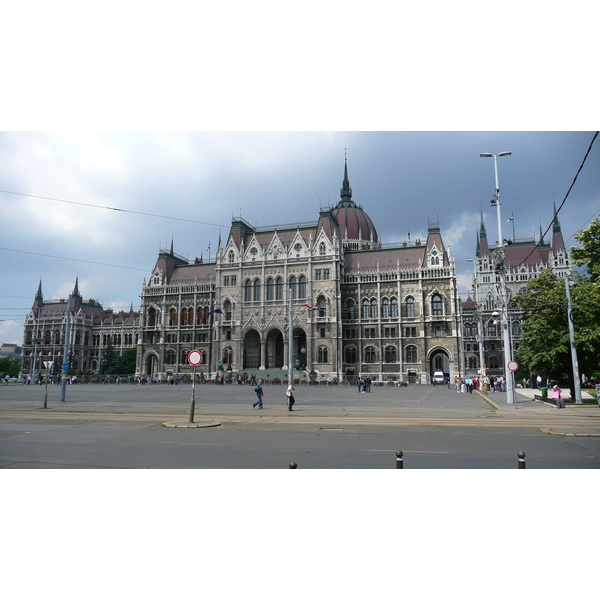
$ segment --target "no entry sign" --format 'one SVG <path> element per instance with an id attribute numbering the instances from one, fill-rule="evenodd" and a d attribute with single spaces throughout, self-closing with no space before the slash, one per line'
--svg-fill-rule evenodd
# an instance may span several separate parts
<path id="1" fill-rule="evenodd" d="M 515 361 L 510 361 L 507 363 L 507 367 L 510 371 L 514 371 L 518 370 L 519 366 L 517 362 Z"/>
<path id="2" fill-rule="evenodd" d="M 194 350 L 195 351 L 191 351 L 188 355 L 188 361 L 192 366 L 196 366 L 202 363 L 203 356 L 201 352 Z"/>

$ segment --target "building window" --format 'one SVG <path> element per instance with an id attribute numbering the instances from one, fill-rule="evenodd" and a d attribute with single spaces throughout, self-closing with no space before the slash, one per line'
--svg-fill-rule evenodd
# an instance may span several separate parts
<path id="1" fill-rule="evenodd" d="M 471 369 L 477 369 L 479 368 L 478 361 L 477 357 L 471 355 L 468 359 L 468 368 Z"/>
<path id="2" fill-rule="evenodd" d="M 283 279 L 279 276 L 276 280 L 276 300 L 283 300 Z"/>
<path id="3" fill-rule="evenodd" d="M 387 338 L 395 338 L 396 336 L 396 329 L 395 327 L 391 327 L 391 328 L 386 327 L 384 330 L 384 336 Z"/>
<path id="4" fill-rule="evenodd" d="M 442 335 L 442 326 L 439 324 L 434 324 L 433 327 L 433 332 L 435 337 L 441 337 Z"/>
<path id="5" fill-rule="evenodd" d="M 325 243 L 322 242 L 319 247 L 319 252 L 320 256 L 324 256 L 326 253 L 326 247 Z"/>
<path id="6" fill-rule="evenodd" d="M 290 287 L 290 292 L 292 300 L 297 298 L 297 280 L 295 276 L 292 276 L 289 281 Z"/>
<path id="7" fill-rule="evenodd" d="M 433 251 L 431 255 L 431 266 L 438 266 L 439 264 L 439 257 L 436 251 Z"/>
<path id="8" fill-rule="evenodd" d="M 267 286 L 267 300 L 274 300 L 275 298 L 275 284 L 273 279 L 272 278 L 268 278 L 266 286 Z"/>
<path id="9" fill-rule="evenodd" d="M 237 276 L 233 275 L 235 276 L 231 276 L 231 284 L 232 286 L 236 286 L 237 284 Z"/>
<path id="10" fill-rule="evenodd" d="M 406 317 L 410 318 L 415 317 L 415 303 L 414 298 L 410 297 L 407 297 L 406 300 L 405 304 L 406 312 Z"/>
<path id="11" fill-rule="evenodd" d="M 253 289 L 253 295 L 254 301 L 258 301 L 257 302 L 261 300 L 261 283 L 260 279 L 256 279 L 254 282 Z"/>
<path id="12" fill-rule="evenodd" d="M 378 315 L 378 307 L 377 302 L 375 299 L 371 300 L 371 317 L 372 319 L 376 319 Z"/>
<path id="13" fill-rule="evenodd" d="M 365 350 L 365 363 L 369 364 L 373 364 L 377 362 L 376 348 L 372 347 L 367 347 Z"/>
<path id="14" fill-rule="evenodd" d="M 347 318 L 350 319 L 354 319 L 355 317 L 355 305 L 354 300 L 350 299 L 348 299 L 346 304 L 347 308 Z"/>
<path id="15" fill-rule="evenodd" d="M 442 300 L 439 294 L 435 294 L 432 298 L 432 314 L 435 316 L 440 316 L 443 314 L 442 311 Z"/>
<path id="16" fill-rule="evenodd" d="M 409 345 L 411 346 L 407 346 L 405 350 L 406 354 L 406 363 L 416 363 L 418 362 L 418 358 L 417 347 L 413 345 Z"/>
<path id="17" fill-rule="evenodd" d="M 173 350 L 168 350 L 166 354 L 165 360 L 165 364 L 168 365 L 175 365 L 175 351 Z"/>
<path id="18" fill-rule="evenodd" d="M 306 281 L 307 283 L 306 276 L 302 275 L 299 277 L 298 288 L 298 297 L 301 298 L 306 298 Z"/>
<path id="19" fill-rule="evenodd" d="M 513 321 L 512 324 L 512 335 L 515 336 L 519 336 L 521 335 L 521 331 L 520 324 L 518 321 Z"/>
<path id="20" fill-rule="evenodd" d="M 248 302 L 252 301 L 252 284 L 251 280 L 247 280 L 245 284 L 245 301 Z"/>
<path id="21" fill-rule="evenodd" d="M 397 351 L 396 347 L 392 346 L 389 346 L 385 348 L 385 362 L 388 363 L 396 363 L 397 361 Z"/>
<path id="22" fill-rule="evenodd" d="M 345 362 L 349 364 L 355 364 L 357 361 L 357 352 L 355 347 L 353 346 L 349 346 L 351 347 L 346 347 L 345 352 Z"/>
<path id="23" fill-rule="evenodd" d="M 316 269 L 315 272 L 315 280 L 317 280 L 317 281 L 322 279 L 322 273 L 321 269 Z"/>
<path id="24" fill-rule="evenodd" d="M 389 318 L 389 301 L 386 297 L 382 302 L 381 312 L 381 316 L 384 320 L 385 319 Z"/>
<path id="25" fill-rule="evenodd" d="M 155 308 L 151 307 L 148 311 L 148 326 L 152 327 L 156 326 L 157 318 L 157 312 Z"/>
<path id="26" fill-rule="evenodd" d="M 492 320 L 488 322 L 488 336 L 491 337 L 496 337 L 496 325 L 495 325 L 493 320 Z"/>
<path id="27" fill-rule="evenodd" d="M 405 329 L 405 337 L 416 337 L 417 335 L 417 331 L 416 327 L 408 327 L 406 328 Z"/>
<path id="28" fill-rule="evenodd" d="M 488 368 L 493 369 L 498 369 L 499 367 L 498 357 L 496 356 L 490 356 L 488 360 Z"/>
<path id="29" fill-rule="evenodd" d="M 177 325 L 177 312 L 175 308 L 171 308 L 169 312 L 169 326 L 173 326 Z"/>
<path id="30" fill-rule="evenodd" d="M 230 263 L 234 263 L 234 252 L 232 251 L 230 251 L 228 256 L 229 262 Z"/>
<path id="31" fill-rule="evenodd" d="M 391 300 L 390 309 L 390 317 L 393 318 L 398 318 L 398 303 L 396 298 L 392 298 Z"/>
<path id="32" fill-rule="evenodd" d="M 328 357 L 328 348 L 326 347 L 319 347 L 317 353 L 317 362 L 320 363 L 327 363 L 329 362 Z"/>
<path id="33" fill-rule="evenodd" d="M 320 336 L 321 338 L 325 338 L 326 336 L 326 329 L 325 327 L 321 327 L 320 330 Z"/>
<path id="34" fill-rule="evenodd" d="M 223 280 L 223 284 L 225 287 L 229 286 L 229 276 L 224 276 Z"/>
<path id="35" fill-rule="evenodd" d="M 365 299 L 362 304 L 362 318 L 364 319 L 368 319 L 370 311 L 369 310 L 369 301 Z"/>
<path id="36" fill-rule="evenodd" d="M 323 272 L 323 279 L 325 280 L 329 280 L 330 278 L 330 270 L 328 269 L 324 269 Z"/>
<path id="37" fill-rule="evenodd" d="M 365 338 L 374 339 L 376 336 L 376 329 L 374 328 L 365 328 Z"/>

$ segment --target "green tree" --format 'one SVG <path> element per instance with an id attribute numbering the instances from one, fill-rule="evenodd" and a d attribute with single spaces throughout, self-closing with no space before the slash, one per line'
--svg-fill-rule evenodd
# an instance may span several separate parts
<path id="1" fill-rule="evenodd" d="M 524 309 L 522 343 L 518 351 L 518 360 L 528 366 L 529 370 L 535 374 L 540 373 L 551 379 L 568 380 L 572 395 L 574 395 L 574 385 L 570 346 L 566 293 L 564 280 L 548 270 L 529 282 L 527 293 L 514 298 L 512 303 Z M 595 374 L 600 366 L 600 287 L 594 284 L 589 278 L 575 274 L 571 288 L 575 341 L 580 373 Z"/>
<path id="2" fill-rule="evenodd" d="M 110 342 L 102 352 L 102 355 L 99 368 L 100 374 L 117 374 L 121 372 L 121 364 L 122 366 L 121 356 L 117 352 L 114 346 Z"/>
<path id="3" fill-rule="evenodd" d="M 19 373 L 20 369 L 20 358 L 2 357 L 4 358 L 0 358 L 0 374 L 3 378 L 7 374 L 11 377 L 17 377 Z"/>
<path id="4" fill-rule="evenodd" d="M 575 239 L 582 244 L 581 247 L 571 247 L 570 251 L 572 262 L 577 266 L 581 266 L 586 265 L 589 278 L 593 281 L 598 281 L 600 278 L 600 218 L 591 222 L 590 226 L 586 229 L 581 230 L 574 235 Z"/>
<path id="5" fill-rule="evenodd" d="M 122 360 L 122 368 L 121 373 L 126 374 L 131 374 L 135 373 L 136 368 L 137 348 L 127 348 L 124 352 L 121 358 Z"/>

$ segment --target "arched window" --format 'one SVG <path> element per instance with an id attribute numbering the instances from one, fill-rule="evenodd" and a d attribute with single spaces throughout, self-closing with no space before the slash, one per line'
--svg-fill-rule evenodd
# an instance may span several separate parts
<path id="1" fill-rule="evenodd" d="M 384 320 L 385 319 L 389 318 L 389 300 L 385 297 L 382 302 L 381 311 L 381 316 Z"/>
<path id="2" fill-rule="evenodd" d="M 44 334 L 44 344 L 50 345 L 51 335 L 51 334 L 50 330 L 46 330 Z"/>
<path id="3" fill-rule="evenodd" d="M 298 286 L 298 297 L 301 298 L 306 298 L 306 281 L 307 283 L 306 276 L 302 275 L 299 277 Z"/>
<path id="4" fill-rule="evenodd" d="M 260 279 L 257 278 L 254 282 L 253 289 L 253 295 L 254 301 L 260 301 L 261 299 L 261 283 Z"/>
<path id="5" fill-rule="evenodd" d="M 87 330 L 84 335 L 84 345 L 87 346 L 89 345 L 90 338 L 90 334 Z"/>
<path id="6" fill-rule="evenodd" d="M 328 348 L 323 346 L 318 348 L 317 353 L 317 362 L 320 363 L 327 363 L 329 362 L 328 357 Z"/>
<path id="7" fill-rule="evenodd" d="M 175 308 L 171 308 L 169 312 L 169 325 L 172 326 L 176 326 L 177 324 L 177 311 Z"/>
<path id="8" fill-rule="evenodd" d="M 188 355 L 190 351 L 189 349 L 182 349 L 180 353 L 180 364 L 184 365 L 189 363 L 188 362 Z"/>
<path id="9" fill-rule="evenodd" d="M 232 319 L 232 306 L 230 301 L 226 300 L 223 304 L 223 306 L 224 320 L 229 321 Z"/>
<path id="10" fill-rule="evenodd" d="M 357 361 L 357 356 L 356 347 L 352 346 L 348 347 L 346 347 L 345 352 L 345 362 L 348 364 L 355 364 Z"/>
<path id="11" fill-rule="evenodd" d="M 75 338 L 75 344 L 78 345 L 81 343 L 81 333 L 80 331 L 76 331 Z M 44 343 L 50 343 L 48 342 L 50 341 L 46 342 Z M 115 337 L 116 339 L 116 336 Z"/>
<path id="12" fill-rule="evenodd" d="M 348 299 L 346 305 L 347 305 L 347 309 L 348 319 L 355 319 L 355 303 L 353 299 Z"/>
<path id="13" fill-rule="evenodd" d="M 517 321 L 513 321 L 512 324 L 512 335 L 515 336 L 520 336 L 521 334 L 521 330 L 520 323 Z"/>
<path id="14" fill-rule="evenodd" d="M 60 344 L 60 340 L 61 336 L 60 331 L 56 331 L 54 337 L 54 343 L 56 344 Z M 95 344 L 98 345 L 100 344 Z"/>
<path id="15" fill-rule="evenodd" d="M 488 321 L 488 336 L 491 337 L 496 337 L 496 326 L 493 320 Z"/>
<path id="16" fill-rule="evenodd" d="M 396 298 L 392 298 L 391 300 L 390 309 L 390 317 L 393 318 L 398 318 L 398 303 Z"/>
<path id="17" fill-rule="evenodd" d="M 168 365 L 174 365 L 175 363 L 175 351 L 173 350 L 168 350 L 166 353 L 165 360 L 165 364 Z"/>
<path id="18" fill-rule="evenodd" d="M 365 299 L 362 304 L 362 318 L 365 319 L 369 319 L 369 301 Z"/>
<path id="19" fill-rule="evenodd" d="M 433 251 L 431 254 L 431 266 L 438 266 L 440 263 L 439 257 L 436 251 Z"/>
<path id="20" fill-rule="evenodd" d="M 414 298 L 410 297 L 407 297 L 405 302 L 406 312 L 406 317 L 415 317 L 415 302 Z"/>
<path id="21" fill-rule="evenodd" d="M 365 363 L 370 364 L 372 364 L 377 362 L 377 358 L 376 349 L 373 347 L 367 347 L 365 350 Z"/>
<path id="22" fill-rule="evenodd" d="M 276 300 L 283 300 L 283 279 L 279 276 L 276 280 Z"/>
<path id="23" fill-rule="evenodd" d="M 440 316 L 443 314 L 442 307 L 442 299 L 440 295 L 439 294 L 435 294 L 432 298 L 432 315 L 436 316 Z"/>
<path id="24" fill-rule="evenodd" d="M 202 322 L 205 326 L 208 323 L 209 319 L 209 307 L 204 307 L 203 310 Z"/>
<path id="25" fill-rule="evenodd" d="M 289 281 L 290 287 L 291 298 L 295 300 L 298 296 L 297 295 L 297 280 L 295 276 L 292 276 Z"/>
<path id="26" fill-rule="evenodd" d="M 468 359 L 468 368 L 471 369 L 478 369 L 479 367 L 478 361 L 477 357 L 471 355 Z"/>
<path id="27" fill-rule="evenodd" d="M 385 348 L 385 362 L 388 363 L 396 363 L 397 361 L 397 350 L 395 346 L 389 346 Z"/>
<path id="28" fill-rule="evenodd" d="M 234 263 L 235 256 L 233 251 L 230 251 L 228 257 L 229 263 Z"/>
<path id="29" fill-rule="evenodd" d="M 378 315 L 378 309 L 377 300 L 372 298 L 371 303 L 371 317 L 372 319 L 376 319 Z"/>
<path id="30" fill-rule="evenodd" d="M 408 363 L 416 363 L 418 362 L 418 358 L 417 347 L 413 345 L 408 345 L 405 350 L 406 354 L 406 358 L 405 362 Z"/>
<path id="31" fill-rule="evenodd" d="M 327 315 L 327 305 L 326 300 L 323 296 L 319 296 L 317 300 L 318 314 L 319 317 L 326 317 Z"/>
<path id="32" fill-rule="evenodd" d="M 267 300 L 274 300 L 275 298 L 275 285 L 274 280 L 270 277 L 269 277 L 266 284 L 267 290 Z"/>
<path id="33" fill-rule="evenodd" d="M 319 252 L 320 256 L 324 256 L 326 253 L 326 246 L 324 242 L 322 242 L 319 247 Z"/>
<path id="34" fill-rule="evenodd" d="M 188 309 L 186 308 L 182 308 L 181 315 L 181 325 L 183 326 L 187 325 L 188 315 Z"/>
<path id="35" fill-rule="evenodd" d="M 196 324 L 199 325 L 202 323 L 202 319 L 203 311 L 202 307 L 197 307 L 196 312 Z"/>
<path id="36" fill-rule="evenodd" d="M 155 308 L 151 307 L 148 311 L 148 326 L 152 327 L 156 326 L 157 316 L 157 312 Z"/>
<path id="37" fill-rule="evenodd" d="M 499 367 L 498 357 L 496 356 L 490 356 L 488 360 L 488 368 L 491 369 L 498 369 Z"/>
<path id="38" fill-rule="evenodd" d="M 248 302 L 252 301 L 252 284 L 251 280 L 248 279 L 245 283 L 245 301 Z"/>

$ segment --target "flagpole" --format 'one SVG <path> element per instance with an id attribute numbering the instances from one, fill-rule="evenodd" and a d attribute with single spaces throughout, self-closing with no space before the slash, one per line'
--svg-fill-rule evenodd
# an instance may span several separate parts
<path id="1" fill-rule="evenodd" d="M 514 212 L 512 215 L 512 220 L 513 238 L 513 242 L 514 244 L 516 239 L 515 234 L 515 229 Z"/>

